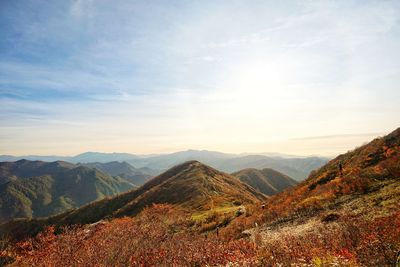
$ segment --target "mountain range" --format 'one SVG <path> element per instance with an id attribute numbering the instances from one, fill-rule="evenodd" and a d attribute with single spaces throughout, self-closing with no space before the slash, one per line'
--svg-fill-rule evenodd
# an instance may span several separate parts
<path id="1" fill-rule="evenodd" d="M 137 155 L 125 153 L 110 153 L 88 152 L 71 157 L 55 156 L 17 156 L 19 157 L 4 155 L 0 156 L 0 161 L 13 161 L 21 159 L 49 161 L 54 161 L 61 160 L 73 163 L 90 163 L 94 162 L 105 163 L 115 161 L 121 162 L 126 161 L 143 172 L 152 176 L 157 175 L 170 168 L 185 161 L 196 160 L 222 171 L 230 173 L 238 171 L 247 168 L 255 168 L 260 169 L 267 168 L 271 168 L 287 175 L 298 181 L 305 179 L 311 171 L 320 167 L 328 161 L 328 158 L 320 157 L 292 157 L 288 155 L 279 154 L 257 155 L 230 154 L 212 151 L 202 150 L 188 150 L 168 154 L 154 155 Z"/>

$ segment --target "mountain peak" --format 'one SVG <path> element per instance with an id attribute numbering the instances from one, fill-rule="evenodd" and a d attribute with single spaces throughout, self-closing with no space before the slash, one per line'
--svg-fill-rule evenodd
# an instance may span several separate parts
<path id="1" fill-rule="evenodd" d="M 182 170 L 180 169 L 195 168 L 207 168 L 212 169 L 212 168 L 204 164 L 199 161 L 195 160 L 190 160 L 171 168 L 173 169 Z"/>
<path id="2" fill-rule="evenodd" d="M 264 195 L 255 190 L 251 187 L 241 182 L 235 177 L 225 173 L 220 172 L 196 160 L 192 160 L 183 163 L 172 168 L 151 180 L 138 189 L 141 194 L 133 201 L 128 205 L 119 211 L 120 215 L 135 214 L 144 206 L 154 203 L 165 203 L 176 204 L 187 208 L 199 210 L 209 207 L 211 200 L 215 206 L 221 201 L 228 203 L 238 200 L 244 203 L 253 203 L 265 199 Z"/>

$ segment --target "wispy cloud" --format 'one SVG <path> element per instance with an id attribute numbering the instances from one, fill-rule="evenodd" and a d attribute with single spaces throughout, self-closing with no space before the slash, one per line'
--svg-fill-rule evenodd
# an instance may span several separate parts
<path id="1" fill-rule="evenodd" d="M 338 152 L 345 148 L 336 144 L 323 149 L 316 145 L 312 151 L 298 140 L 321 141 L 342 140 L 348 146 L 355 145 L 361 137 L 373 137 L 375 133 L 387 132 L 399 125 L 400 74 L 400 3 L 396 1 L 333 1 L 304 2 L 280 1 L 243 2 L 239 1 L 203 1 L 199 3 L 180 1 L 169 2 L 91 1 L 70 0 L 47 3 L 10 1 L 0 3 L 0 128 L 2 132 L 0 153 L 45 153 L 42 151 L 73 153 L 88 150 L 127 150 L 141 153 L 183 149 L 193 147 L 234 152 L 279 150 L 284 153 L 309 153 L 320 154 Z M 361 136 L 353 133 L 370 133 L 370 136 Z M 330 135 L 339 131 L 347 134 Z"/>

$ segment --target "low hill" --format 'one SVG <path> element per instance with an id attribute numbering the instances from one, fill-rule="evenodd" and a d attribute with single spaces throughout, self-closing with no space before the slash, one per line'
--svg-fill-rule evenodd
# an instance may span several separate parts
<path id="1" fill-rule="evenodd" d="M 16 162 L 0 162 L 0 221 L 3 221 L 15 218 L 20 218 L 43 217 L 60 213 L 72 208 L 79 207 L 87 203 L 107 196 L 111 196 L 128 190 L 134 187 L 133 184 L 119 177 L 113 177 L 98 170 L 61 161 L 49 162 L 21 160 Z"/>
<path id="2" fill-rule="evenodd" d="M 148 173 L 152 170 L 141 169 L 137 169 L 128 163 L 124 162 L 113 161 L 111 162 L 103 163 L 99 162 L 80 164 L 91 168 L 95 168 L 99 170 L 112 176 L 117 176 L 121 177 L 134 184 L 138 186 L 142 185 L 153 176 Z"/>
<path id="3" fill-rule="evenodd" d="M 8 232 L 13 232 L 22 235 L 40 229 L 45 225 L 52 224 L 59 225 L 86 224 L 96 222 L 105 218 L 112 218 L 135 215 L 145 207 L 153 204 L 162 203 L 168 203 L 192 212 L 198 212 L 211 210 L 218 207 L 234 207 L 241 204 L 250 204 L 265 200 L 266 196 L 248 185 L 243 183 L 235 177 L 218 171 L 197 161 L 189 161 L 172 168 L 160 175 L 152 179 L 139 188 L 111 198 L 106 198 L 86 205 L 78 209 L 72 210 L 59 215 L 40 220 L 33 220 L 27 221 L 21 220 L 8 224 L 2 226 L 2 229 L 6 228 Z"/>
<path id="4" fill-rule="evenodd" d="M 269 168 L 267 168 L 260 170 L 252 168 L 248 168 L 250 169 L 245 169 L 231 174 L 237 177 L 243 182 L 253 187 L 263 193 L 267 195 L 273 195 L 280 192 L 289 187 L 293 186 L 297 184 L 297 182 L 288 176 Z"/>

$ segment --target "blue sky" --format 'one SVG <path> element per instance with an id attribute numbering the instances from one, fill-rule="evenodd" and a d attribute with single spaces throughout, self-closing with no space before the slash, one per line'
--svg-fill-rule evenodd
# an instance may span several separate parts
<path id="1" fill-rule="evenodd" d="M 3 0 L 0 4 L 0 154 L 50 154 L 69 155 L 87 151 L 146 153 L 168 152 L 192 148 L 237 152 L 265 152 L 272 151 L 302 155 L 333 155 L 344 152 L 377 136 L 390 132 L 400 126 L 400 1 L 99 1 L 35 1 Z"/>

